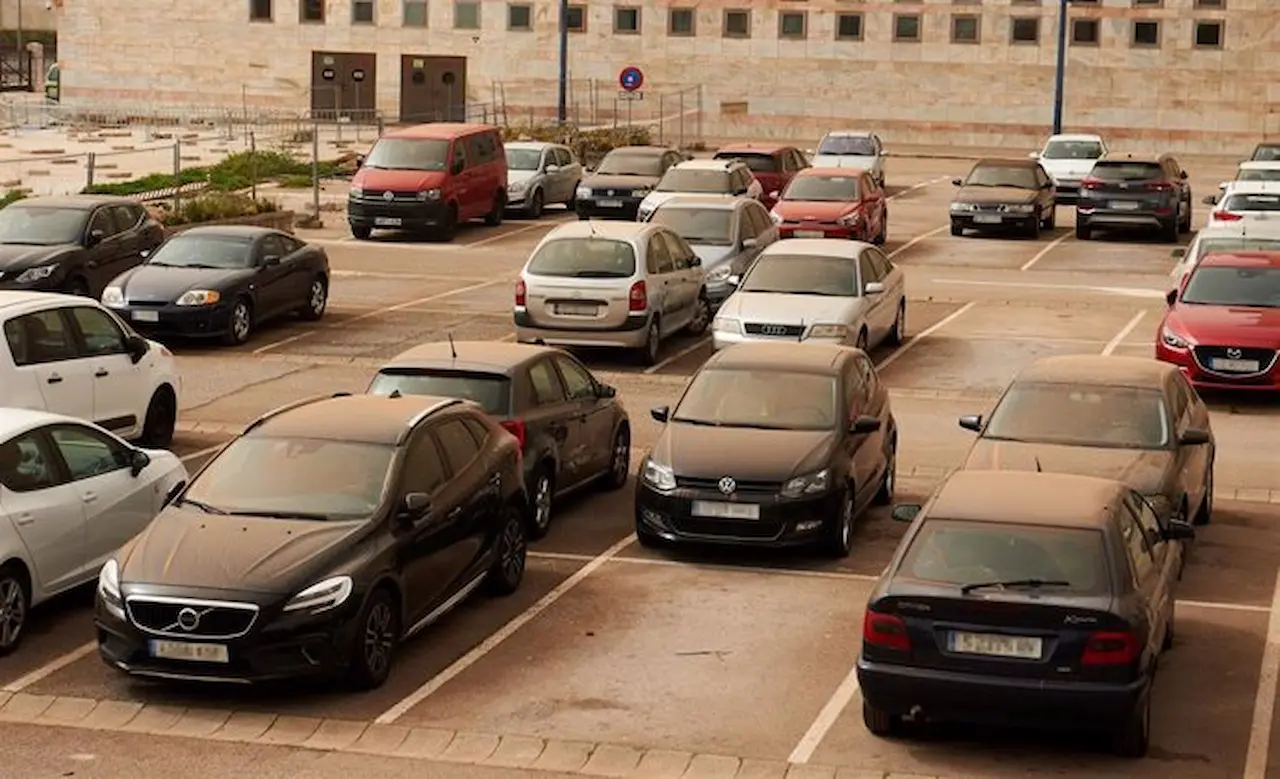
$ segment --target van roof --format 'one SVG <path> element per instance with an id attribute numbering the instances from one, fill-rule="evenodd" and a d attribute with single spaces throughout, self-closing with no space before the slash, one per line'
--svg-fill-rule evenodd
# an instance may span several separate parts
<path id="1" fill-rule="evenodd" d="M 497 128 L 490 125 L 461 123 L 438 122 L 414 125 L 397 129 L 384 133 L 383 138 L 406 139 L 437 139 L 446 140 L 488 131 L 497 132 Z"/>

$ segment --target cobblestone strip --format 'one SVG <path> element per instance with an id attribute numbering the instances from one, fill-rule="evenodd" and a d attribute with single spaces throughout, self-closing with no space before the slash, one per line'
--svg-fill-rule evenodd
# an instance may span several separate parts
<path id="1" fill-rule="evenodd" d="M 639 749 L 624 745 L 543 739 L 534 737 L 375 724 L 367 722 L 141 704 L 134 702 L 34 695 L 25 693 L 0 693 L 0 722 L 41 726 L 79 728 L 297 748 L 325 752 L 342 752 L 427 761 L 626 779 L 944 779 L 939 777 L 816 764 L 798 764 L 660 749 Z"/>

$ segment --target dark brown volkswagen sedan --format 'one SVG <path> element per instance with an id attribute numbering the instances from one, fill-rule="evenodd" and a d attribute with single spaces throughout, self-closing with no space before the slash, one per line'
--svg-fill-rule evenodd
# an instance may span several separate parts
<path id="1" fill-rule="evenodd" d="M 850 551 L 855 516 L 871 503 L 889 504 L 894 490 L 898 434 L 887 391 L 866 354 L 857 348 L 814 344 L 741 343 L 716 353 L 696 374 L 673 410 L 665 406 L 652 409 L 653 418 L 667 424 L 642 464 L 635 494 L 636 534 L 647 547 L 687 542 L 761 546 L 817 546 L 832 556 L 845 557 Z"/>

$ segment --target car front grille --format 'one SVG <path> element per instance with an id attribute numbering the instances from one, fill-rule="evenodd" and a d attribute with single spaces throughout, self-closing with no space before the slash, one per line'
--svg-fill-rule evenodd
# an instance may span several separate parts
<path id="1" fill-rule="evenodd" d="M 1244 376 L 1269 372 L 1276 360 L 1277 354 L 1276 350 L 1261 348 L 1214 346 L 1198 346 L 1193 349 L 1193 354 L 1197 363 L 1203 370 L 1225 376 Z M 1213 367 L 1215 360 L 1239 360 L 1257 362 L 1259 366 L 1258 370 L 1234 371 Z"/>
<path id="2" fill-rule="evenodd" d="M 760 335 L 774 337 L 784 337 L 797 338 L 801 336 L 805 329 L 803 325 L 788 325 L 768 323 L 747 323 L 743 326 L 747 335 Z"/>
<path id="3" fill-rule="evenodd" d="M 632 189 L 600 188 L 596 188 L 592 190 L 593 197 L 614 198 L 630 198 L 634 196 Z"/>
<path id="4" fill-rule="evenodd" d="M 371 190 L 365 190 L 361 197 L 352 199 L 362 203 L 372 204 L 392 202 L 422 202 L 419 198 L 419 193 L 415 191 L 399 191 L 389 190 L 385 191 Z M 390 199 L 386 196 L 390 194 Z"/>
<path id="5" fill-rule="evenodd" d="M 179 638 L 232 639 L 248 633 L 258 617 L 258 607 L 252 604 L 178 599 L 131 597 L 126 602 L 130 621 L 144 631 L 158 635 Z"/>
<path id="6" fill-rule="evenodd" d="M 783 483 L 767 481 L 746 481 L 734 480 L 734 489 L 728 494 L 777 495 L 781 489 Z M 722 478 L 697 478 L 677 476 L 676 483 L 679 488 L 721 492 L 720 485 Z"/>
<path id="7" fill-rule="evenodd" d="M 765 541 L 779 538 L 784 530 L 784 526 L 778 522 L 743 520 L 709 519 L 677 517 L 670 520 L 675 530 L 684 535 L 714 539 L 746 539 L 756 541 Z"/>

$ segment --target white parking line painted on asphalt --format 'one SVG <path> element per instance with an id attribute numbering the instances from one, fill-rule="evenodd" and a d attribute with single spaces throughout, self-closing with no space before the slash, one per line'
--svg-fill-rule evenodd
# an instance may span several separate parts
<path id="1" fill-rule="evenodd" d="M 995 287 L 1083 291 L 1087 291 L 1141 298 L 1164 298 L 1166 291 L 1157 289 L 1133 287 L 1084 285 L 1025 282 L 1010 282 L 936 278 L 931 280 L 932 283 Z"/>
<path id="2" fill-rule="evenodd" d="M 1272 611 L 1271 607 L 1248 604 L 1243 604 L 1220 602 L 1212 602 L 1192 600 L 1179 600 L 1175 602 L 1178 607 L 1197 608 L 1209 610 L 1221 610 L 1254 613 L 1268 613 Z"/>
<path id="3" fill-rule="evenodd" d="M 1104 348 L 1101 353 L 1104 356 L 1108 356 L 1114 353 L 1116 350 L 1146 316 L 1147 311 L 1143 310 L 1138 312 L 1117 334 Z"/>
<path id="4" fill-rule="evenodd" d="M 398 719 L 483 658 L 495 648 L 577 586 L 590 575 L 633 543 L 637 539 L 632 533 L 597 556 L 533 604 L 448 667 L 375 719 L 375 724 L 394 724 Z"/>
<path id="5" fill-rule="evenodd" d="M 0 691 L 11 693 L 21 692 L 55 673 L 87 656 L 97 649 L 98 645 L 96 641 L 90 641 L 9 683 L 4 686 Z"/>
<path id="6" fill-rule="evenodd" d="M 643 374 L 654 374 L 708 344 L 712 340 L 709 336 L 703 338 L 650 367 L 644 369 Z"/>
<path id="7" fill-rule="evenodd" d="M 660 558 L 630 557 L 615 556 L 607 562 L 614 564 L 685 567 L 695 566 L 700 569 L 733 573 L 755 574 L 848 581 L 873 582 L 878 580 L 878 576 L 839 571 L 828 571 L 773 567 L 756 567 L 709 563 L 691 563 L 683 560 Z M 588 562 L 596 558 L 590 555 L 563 553 L 529 551 L 529 557 L 535 559 L 558 560 L 574 562 Z"/>
<path id="8" fill-rule="evenodd" d="M 489 280 L 489 277 L 475 277 L 455 276 L 439 274 L 426 274 L 383 272 L 366 271 L 339 269 L 330 269 L 330 276 L 340 278 L 367 278 L 393 280 L 423 280 L 430 281 L 435 280 L 457 282 L 477 282 Z"/>
<path id="9" fill-rule="evenodd" d="M 946 326 L 977 305 L 977 301 L 970 301 L 957 310 L 913 337 L 889 355 L 876 366 L 877 371 L 881 371 L 904 355 L 919 342 Z"/>
<path id="10" fill-rule="evenodd" d="M 508 279 L 503 278 L 477 283 L 410 301 L 373 310 L 347 320 L 330 328 L 321 327 L 293 335 L 275 342 L 270 343 L 253 350 L 252 355 L 260 355 L 280 347 L 315 335 L 326 330 L 333 330 L 360 321 L 398 311 L 467 292 L 502 283 L 507 283 Z"/>
<path id="11" fill-rule="evenodd" d="M 1033 267 L 1035 264 L 1064 242 L 1074 237 L 1074 233 L 1068 232 L 1046 245 L 1027 262 L 1022 265 L 1020 271 L 1026 271 Z"/>
<path id="12" fill-rule="evenodd" d="M 1277 690 L 1277 683 L 1280 678 L 1280 571 L 1278 571 L 1271 607 L 1271 611 L 1256 696 L 1244 771 L 1243 779 L 1265 779 L 1268 767 L 1269 751 Z"/>
<path id="13" fill-rule="evenodd" d="M 890 201 L 914 191 L 945 181 L 951 178 L 950 176 L 943 176 L 930 180 L 917 183 L 901 191 L 887 197 L 886 200 Z"/>
<path id="14" fill-rule="evenodd" d="M 860 688 L 854 665 L 804 734 L 788 758 L 788 762 L 796 764 L 807 763 Z"/>
<path id="15" fill-rule="evenodd" d="M 950 228 L 948 224 L 919 235 L 911 239 L 904 244 L 888 254 L 888 258 L 892 260 L 902 253 L 916 245 Z"/>
<path id="16" fill-rule="evenodd" d="M 473 242 L 457 244 L 457 248 L 466 249 L 480 247 L 494 243 L 538 229 L 543 228 L 551 224 L 553 229 L 555 224 L 566 220 L 554 220 L 554 222 L 540 222 L 522 226 L 516 229 L 505 232 Z"/>

